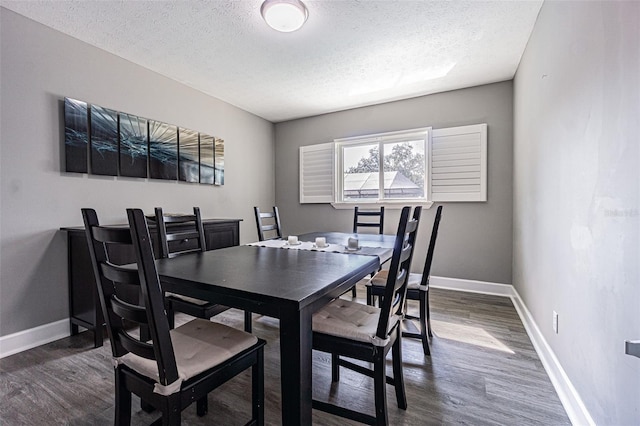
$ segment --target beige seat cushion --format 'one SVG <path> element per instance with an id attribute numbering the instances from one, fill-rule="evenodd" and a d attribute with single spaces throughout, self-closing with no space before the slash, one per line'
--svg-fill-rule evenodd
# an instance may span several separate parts
<path id="1" fill-rule="evenodd" d="M 417 289 L 425 291 L 428 290 L 428 285 L 424 286 L 421 286 L 422 274 L 416 273 L 410 273 L 409 275 L 407 289 Z M 388 276 L 388 270 L 382 270 L 375 274 L 369 281 L 367 285 L 382 286 L 383 288 L 386 284 Z"/>
<path id="2" fill-rule="evenodd" d="M 313 316 L 313 331 L 354 340 L 373 344 L 377 346 L 384 346 L 388 343 L 389 339 L 382 339 L 376 336 L 376 332 L 381 311 L 380 308 L 374 307 L 343 299 L 336 299 L 319 311 Z M 389 320 L 388 331 L 397 325 L 400 317 L 397 315 L 392 315 Z"/>
<path id="3" fill-rule="evenodd" d="M 180 390 L 181 383 L 207 370 L 220 364 L 257 343 L 257 338 L 249 333 L 221 324 L 212 322 L 202 319 L 196 319 L 169 331 L 174 349 L 179 379 L 175 382 L 166 386 L 156 383 L 154 392 L 165 395 L 169 395 Z M 143 358 L 131 353 L 118 358 L 117 363 L 123 363 L 138 372 L 158 382 L 159 380 L 157 361 Z"/>
<path id="4" fill-rule="evenodd" d="M 212 302 L 210 302 L 190 297 L 173 293 L 169 292 L 165 293 L 166 298 L 167 297 L 171 297 L 177 299 L 193 304 L 201 306 L 204 306 Z"/>

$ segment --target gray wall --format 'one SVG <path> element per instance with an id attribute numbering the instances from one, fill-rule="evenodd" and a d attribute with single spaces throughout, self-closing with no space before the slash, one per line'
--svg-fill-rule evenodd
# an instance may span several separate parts
<path id="1" fill-rule="evenodd" d="M 640 359 L 623 355 L 624 339 L 640 339 L 639 225 L 640 111 L 640 2 L 548 2 L 544 4 L 515 78 L 514 217 L 514 284 L 596 423 L 604 425 L 630 425 L 640 423 Z M 552 330 L 552 313 L 559 312 L 559 334 Z"/>
<path id="2" fill-rule="evenodd" d="M 294 234 L 315 230 L 322 231 L 337 230 L 352 231 L 353 210 L 337 210 L 328 204 L 299 204 L 298 147 L 332 141 L 337 138 L 429 126 L 439 128 L 482 123 L 488 123 L 488 203 L 445 203 L 432 274 L 440 276 L 511 284 L 512 232 L 512 172 L 513 150 L 512 81 L 493 84 L 426 96 L 276 124 L 276 201 L 281 211 L 284 232 Z M 424 261 L 435 208 L 424 211 L 413 269 L 420 269 Z M 385 222 L 385 233 L 394 233 L 399 217 L 399 210 L 389 210 Z"/>
<path id="3" fill-rule="evenodd" d="M 255 203 L 270 205 L 275 198 L 274 179 L 274 131 L 271 123 L 129 62 L 43 26 L 0 7 L 1 21 L 1 110 L 0 181 L 1 189 L 0 230 L 0 335 L 6 335 L 68 317 L 66 242 L 58 227 L 81 225 L 80 207 L 94 207 L 103 223 L 121 223 L 126 220 L 125 207 L 139 207 L 149 211 L 155 206 L 163 206 L 166 211 L 181 212 L 200 205 L 204 217 L 241 218 L 241 241 L 256 240 L 252 207 Z M 222 137 L 225 141 L 226 183 L 223 187 L 153 180 L 103 177 L 64 173 L 61 158 L 64 154 L 61 144 L 63 126 L 60 103 L 65 95 L 113 109 L 167 122 Z"/>

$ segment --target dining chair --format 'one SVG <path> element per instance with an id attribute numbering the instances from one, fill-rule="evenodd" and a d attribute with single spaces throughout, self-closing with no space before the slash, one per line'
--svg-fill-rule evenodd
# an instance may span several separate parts
<path id="1" fill-rule="evenodd" d="M 380 207 L 380 209 L 375 211 L 368 210 L 364 211 L 360 210 L 357 205 L 354 209 L 353 233 L 358 233 L 359 228 L 363 227 L 366 228 L 378 228 L 378 233 L 383 235 L 384 221 L 384 207 Z M 371 220 L 363 220 L 363 218 L 374 218 Z"/>
<path id="2" fill-rule="evenodd" d="M 395 386 L 396 397 L 398 408 L 407 409 L 402 366 L 401 343 L 401 322 L 405 308 L 406 278 L 409 272 L 420 217 L 421 207 L 415 207 L 413 217 L 409 218 L 411 207 L 402 208 L 383 301 L 380 308 L 338 298 L 313 315 L 313 349 L 331 353 L 332 382 L 339 382 L 339 368 L 342 366 L 373 378 L 375 399 L 375 416 L 325 402 L 313 399 L 313 408 L 353 420 L 368 424 L 387 425 L 388 421 L 386 394 L 386 383 Z M 386 356 L 391 349 L 392 355 L 393 377 L 386 376 Z M 340 357 L 345 357 L 372 363 L 372 370 Z"/>
<path id="3" fill-rule="evenodd" d="M 129 425 L 131 421 L 131 393 L 135 393 L 148 404 L 161 411 L 163 425 L 179 425 L 182 411 L 196 400 L 198 416 L 207 414 L 207 397 L 209 392 L 251 367 L 252 424 L 264 424 L 264 384 L 263 349 L 265 342 L 248 333 L 220 324 L 201 319 L 195 319 L 172 330 L 165 312 L 162 292 L 155 264 L 149 231 L 143 211 L 136 209 L 127 209 L 129 229 L 100 226 L 94 209 L 82 209 L 91 260 L 112 351 L 115 379 L 115 425 Z M 120 266 L 110 262 L 108 249 L 112 246 L 119 246 L 134 252 L 137 264 Z M 148 341 L 141 341 L 129 333 L 136 325 L 148 327 L 152 338 Z M 124 290 L 134 287 L 138 290 L 139 300 L 132 300 Z"/>
<path id="4" fill-rule="evenodd" d="M 378 228 L 378 233 L 383 235 L 384 221 L 384 207 L 380 207 L 380 209 L 375 211 L 368 210 L 364 211 L 360 210 L 358 206 L 355 206 L 354 210 L 353 233 L 358 233 L 360 227 L 369 228 Z M 354 285 L 351 290 L 353 298 L 356 298 L 357 294 L 356 285 Z M 362 218 L 373 218 L 373 220 L 365 220 Z"/>
<path id="5" fill-rule="evenodd" d="M 417 317 L 406 313 L 404 319 L 405 331 L 402 332 L 404 337 L 419 338 L 422 343 L 424 355 L 430 355 L 429 339 L 433 337 L 430 318 L 429 293 L 429 285 L 430 273 L 443 206 L 438 206 L 434 221 L 425 263 L 421 274 L 417 273 L 410 273 L 408 279 L 406 300 L 415 300 L 419 301 L 419 314 Z M 384 287 L 387 277 L 387 271 L 383 270 L 378 273 L 371 279 L 367 285 L 367 305 L 373 305 L 373 296 L 383 296 Z M 419 320 L 419 331 L 413 324 L 412 320 Z"/>
<path id="6" fill-rule="evenodd" d="M 153 216 L 146 217 L 150 223 L 154 223 L 156 227 L 158 245 L 159 249 L 156 255 L 159 258 L 169 258 L 206 251 L 206 241 L 199 207 L 193 207 L 193 214 L 165 214 L 162 208 L 156 207 Z M 198 318 L 209 319 L 214 316 L 229 309 L 227 306 L 173 293 L 165 293 L 165 307 L 171 329 L 175 324 L 175 311 L 182 312 Z"/>
<path id="7" fill-rule="evenodd" d="M 261 212 L 258 207 L 254 207 L 254 211 L 256 222 L 259 241 L 282 239 L 282 234 L 279 213 L 278 208 L 274 206 L 272 212 Z"/>

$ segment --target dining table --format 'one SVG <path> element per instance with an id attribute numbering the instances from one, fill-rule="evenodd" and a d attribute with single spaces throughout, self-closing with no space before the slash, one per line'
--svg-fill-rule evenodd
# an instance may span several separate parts
<path id="1" fill-rule="evenodd" d="M 299 241 L 315 241 L 315 236 L 324 236 L 329 244 L 345 244 L 349 237 L 358 238 L 361 246 L 385 249 L 376 253 L 341 252 L 310 250 L 289 250 L 251 245 L 242 245 L 172 258 L 156 260 L 157 270 L 163 286 L 163 290 L 217 303 L 279 319 L 280 339 L 281 400 L 282 425 L 310 425 L 312 416 L 312 314 L 350 289 L 356 282 L 378 270 L 393 245 L 394 237 L 387 236 L 324 232 L 299 235 Z"/>

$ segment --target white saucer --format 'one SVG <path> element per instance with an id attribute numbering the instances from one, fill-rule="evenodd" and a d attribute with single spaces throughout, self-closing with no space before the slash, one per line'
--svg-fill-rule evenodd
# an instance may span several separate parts
<path id="1" fill-rule="evenodd" d="M 356 248 L 350 248 L 347 246 L 345 246 L 345 249 L 348 251 L 357 251 L 361 249 L 363 247 L 359 246 Z"/>
<path id="2" fill-rule="evenodd" d="M 293 243 L 293 244 L 286 242 L 285 245 L 294 246 L 300 245 L 303 243 L 299 241 L 297 243 Z"/>
<path id="3" fill-rule="evenodd" d="M 330 246 L 330 244 L 326 244 L 325 246 L 319 247 L 314 243 L 312 246 L 312 248 L 321 250 L 324 249 L 329 248 Z"/>

